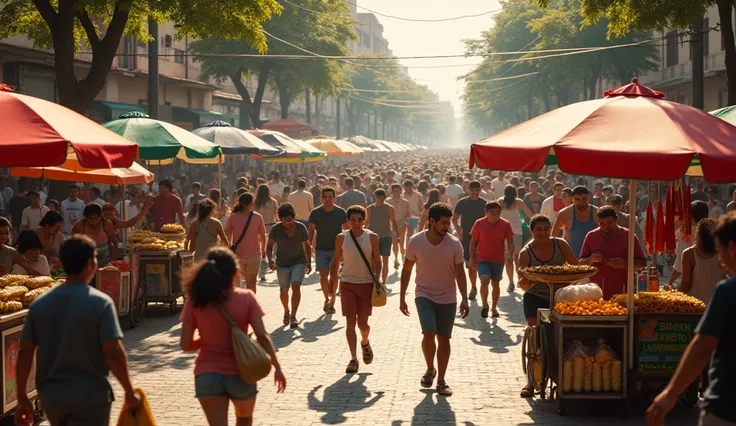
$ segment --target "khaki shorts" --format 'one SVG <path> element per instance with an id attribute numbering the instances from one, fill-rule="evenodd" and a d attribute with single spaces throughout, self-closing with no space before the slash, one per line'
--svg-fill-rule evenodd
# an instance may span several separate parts
<path id="1" fill-rule="evenodd" d="M 241 275 L 244 277 L 248 275 L 258 275 L 261 259 L 261 255 L 256 255 L 249 258 L 244 259 L 240 259 L 240 263 Z"/>

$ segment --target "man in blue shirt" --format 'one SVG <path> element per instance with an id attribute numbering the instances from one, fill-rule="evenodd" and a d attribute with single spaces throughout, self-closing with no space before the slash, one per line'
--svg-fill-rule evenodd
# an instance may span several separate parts
<path id="1" fill-rule="evenodd" d="M 648 426 L 659 426 L 664 424 L 664 417 L 675 405 L 679 397 L 699 376 L 710 360 L 708 388 L 704 394 L 699 426 L 719 426 L 736 425 L 736 336 L 736 259 L 736 213 L 731 213 L 726 216 L 722 216 L 713 232 L 716 242 L 720 262 L 732 277 L 718 284 L 713 293 L 693 338 L 686 350 L 674 375 L 665 389 L 654 401 L 648 410 Z"/>
<path id="2" fill-rule="evenodd" d="M 16 424 L 33 424 L 33 408 L 27 396 L 27 383 L 35 352 L 37 361 L 36 374 L 36 386 L 43 406 L 52 425 L 68 424 L 83 425 L 108 425 L 113 394 L 108 378 L 109 370 L 113 373 L 125 391 L 125 401 L 133 410 L 140 405 L 139 397 L 135 394 L 130 380 L 125 350 L 121 342 L 122 334 L 114 304 L 109 296 L 89 286 L 97 270 L 96 245 L 88 236 L 73 235 L 60 248 L 59 256 L 67 276 L 67 281 L 38 298 L 31 306 L 23 328 L 17 367 L 18 404 L 15 414 Z"/>

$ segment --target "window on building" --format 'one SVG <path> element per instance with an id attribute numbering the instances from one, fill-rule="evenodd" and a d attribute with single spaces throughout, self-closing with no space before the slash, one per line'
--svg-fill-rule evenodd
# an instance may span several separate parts
<path id="1" fill-rule="evenodd" d="M 134 37 L 124 36 L 123 37 L 121 44 L 122 49 L 118 64 L 120 68 L 125 69 L 133 70 L 137 68 L 137 56 L 134 54 L 137 53 L 137 45 Z"/>
<path id="2" fill-rule="evenodd" d="M 678 64 L 678 52 L 677 31 L 671 31 L 666 34 L 666 67 L 670 67 L 674 66 Z"/>
<path id="3" fill-rule="evenodd" d="M 184 64 L 185 64 L 186 60 L 186 56 L 184 50 L 174 49 L 174 55 L 175 63 Z"/>
<path id="4" fill-rule="evenodd" d="M 725 89 L 723 89 L 719 91 L 719 108 L 722 108 L 728 106 L 728 91 Z"/>

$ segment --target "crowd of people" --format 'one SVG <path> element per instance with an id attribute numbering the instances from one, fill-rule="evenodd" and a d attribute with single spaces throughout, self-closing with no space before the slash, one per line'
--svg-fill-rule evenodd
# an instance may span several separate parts
<path id="1" fill-rule="evenodd" d="M 70 185 L 64 202 L 44 201 L 33 181 L 25 192 L 29 204 L 16 219 L 0 219 L 0 259 L 4 272 L 43 274 L 62 268 L 68 272 L 67 287 L 91 282 L 93 269 L 117 257 L 119 229 L 128 228 L 160 229 L 164 224 L 179 223 L 187 229 L 186 245 L 199 263 L 186 275 L 188 294 L 182 313 L 181 349 L 199 352 L 195 365 L 195 392 L 211 425 L 225 425 L 229 400 L 235 404 L 239 425 L 251 424 L 257 386 L 240 381 L 223 310 L 245 331 L 251 328 L 259 343 L 271 355 L 279 391 L 285 390 L 286 381 L 263 323 L 264 312 L 256 295 L 258 281 L 272 270 L 279 284 L 284 326 L 299 328 L 299 313 L 313 308 L 301 306 L 301 285 L 312 270 L 318 274 L 323 297 L 322 312 L 335 315 L 338 295 L 351 357 L 344 371 L 354 373 L 375 359 L 370 324 L 373 284 L 387 279 L 391 265 L 397 270 L 402 266 L 399 309 L 405 316 L 415 309 L 423 332 L 421 345 L 427 368 L 420 380 L 421 387 L 435 387 L 441 396 L 453 395 L 446 376 L 450 355 L 450 340 L 457 312 L 464 318 L 470 313 L 469 302 L 480 296 L 480 317 L 499 318 L 500 284 L 506 274 L 509 292 L 524 291 L 521 309 L 529 325 L 536 325 L 537 309 L 551 306 L 548 285 L 530 281 L 518 270 L 529 266 L 585 263 L 599 269 L 592 281 L 600 285 L 605 298 L 626 292 L 629 215 L 636 215 L 635 268 L 644 268 L 648 260 L 640 243 L 642 213 L 658 193 L 646 185 L 640 194 L 630 194 L 627 181 L 593 180 L 570 176 L 552 167 L 536 173 L 509 173 L 467 169 L 465 153 L 429 152 L 382 161 L 308 165 L 257 170 L 229 180 L 220 188 L 186 178 L 161 180 L 146 193 L 144 188 L 133 188 L 123 196 L 113 187 L 107 195 L 92 187 Z M 67 358 L 93 348 L 68 348 L 73 342 L 52 335 L 67 336 L 76 321 L 99 321 L 104 327 L 103 344 L 88 372 L 92 377 L 101 378 L 105 361 L 124 387 L 130 407 L 138 404 L 124 366 L 118 321 L 100 295 L 79 285 L 74 296 L 54 291 L 30 308 L 21 354 L 39 353 L 39 393 L 54 406 L 73 403 L 43 386 L 63 371 L 50 351 L 68 351 Z M 718 224 L 712 219 L 736 208 L 736 201 L 721 205 L 718 188 L 696 181 L 693 194 L 694 241 L 680 241 L 670 285 L 707 302 L 725 273 L 715 251 L 736 250 L 736 236 L 729 233 L 736 216 L 721 219 Z M 101 308 L 80 310 L 74 317 L 60 321 L 51 311 L 52 300 L 75 296 Z M 718 334 L 718 348 L 733 343 L 711 321 L 701 332 Z M 410 310 L 407 300 L 411 275 L 415 273 L 414 308 Z M 19 416 L 27 415 L 27 401 L 20 397 Z M 533 387 L 527 383 L 520 394 L 532 398 Z M 18 232 L 16 249 L 7 244 L 14 232 Z M 103 406 L 86 415 L 105 416 Z M 82 416 L 77 407 L 66 411 L 69 416 Z M 16 194 L 7 201 L 13 211 Z M 85 254 L 71 259 L 70 250 Z M 25 375 L 30 365 L 18 364 Z"/>

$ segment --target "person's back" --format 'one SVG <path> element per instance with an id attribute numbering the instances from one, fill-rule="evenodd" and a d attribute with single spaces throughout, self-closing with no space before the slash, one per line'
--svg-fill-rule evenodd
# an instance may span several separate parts
<path id="1" fill-rule="evenodd" d="M 310 213 L 314 206 L 312 194 L 302 189 L 296 191 L 291 193 L 288 200 L 294 207 L 296 214 L 296 219 L 304 222 L 308 221 Z"/>
<path id="2" fill-rule="evenodd" d="M 345 192 L 339 196 L 337 204 L 344 209 L 346 209 L 354 205 L 359 205 L 363 206 L 366 202 L 366 196 L 361 192 L 354 189 L 350 189 Z"/>
<path id="3" fill-rule="evenodd" d="M 708 255 L 701 252 L 696 246 L 686 249 L 686 251 L 692 251 L 694 258 L 694 265 L 692 279 L 692 285 L 688 294 L 702 301 L 707 304 L 711 297 L 715 287 L 726 275 L 725 271 L 721 268 L 717 254 Z"/>
<path id="4" fill-rule="evenodd" d="M 389 212 L 389 208 L 387 204 L 384 204 L 380 207 L 375 204 L 371 204 L 368 208 L 370 219 L 369 229 L 381 238 L 388 238 L 392 237 Z"/>

